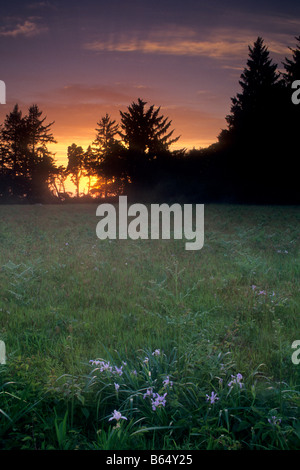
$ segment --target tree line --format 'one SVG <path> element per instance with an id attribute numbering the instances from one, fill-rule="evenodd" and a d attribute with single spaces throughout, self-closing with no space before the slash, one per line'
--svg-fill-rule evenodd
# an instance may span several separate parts
<path id="1" fill-rule="evenodd" d="M 53 154 L 48 149 L 49 144 L 56 142 L 52 132 L 53 122 L 47 124 L 42 112 L 37 105 L 30 106 L 27 115 L 23 115 L 17 104 L 6 117 L 0 129 L 0 202 L 43 202 L 86 201 L 92 198 L 107 198 L 125 194 L 134 199 L 192 201 L 211 202 L 281 203 L 299 204 L 299 194 L 297 177 L 298 159 L 298 127 L 300 108 L 292 102 L 292 84 L 300 78 L 300 35 L 294 48 L 290 48 L 291 58 L 285 58 L 282 73 L 273 62 L 263 39 L 259 37 L 249 49 L 248 60 L 239 80 L 240 90 L 232 99 L 230 113 L 226 116 L 227 128 L 221 131 L 215 143 L 207 148 L 171 150 L 173 144 L 179 140 L 180 136 L 174 136 L 171 120 L 161 114 L 161 108 L 150 105 L 140 98 L 130 104 L 125 112 L 120 111 L 120 124 L 107 114 L 100 118 L 95 129 L 95 140 L 85 149 L 73 142 L 67 149 L 67 166 L 57 166 Z M 69 176 L 76 189 L 75 197 L 71 198 L 64 185 Z M 82 195 L 81 187 L 83 176 L 87 181 L 86 194 Z"/>

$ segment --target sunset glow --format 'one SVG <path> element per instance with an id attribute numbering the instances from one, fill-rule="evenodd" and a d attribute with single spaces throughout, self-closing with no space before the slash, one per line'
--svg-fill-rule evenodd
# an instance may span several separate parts
<path id="1" fill-rule="evenodd" d="M 232 97 L 237 93 L 239 79 L 247 58 L 248 47 L 258 35 L 263 36 L 273 59 L 280 66 L 300 29 L 299 4 L 295 2 L 272 2 L 272 12 L 266 2 L 218 2 L 189 1 L 172 3 L 167 0 L 158 2 L 114 1 L 105 3 L 89 0 L 85 2 L 52 0 L 42 2 L 34 1 L 29 2 L 17 1 L 3 5 L 0 26 L 1 60 L 2 65 L 0 79 L 6 83 L 7 103 L 0 106 L 0 123 L 17 102 L 25 115 L 30 104 L 36 103 L 47 117 L 47 122 L 55 121 L 52 132 L 58 143 L 49 147 L 54 153 L 58 165 L 66 165 L 68 146 L 74 143 L 86 149 L 94 141 L 97 122 L 107 113 L 119 123 L 120 113 L 138 98 L 160 107 L 163 114 L 171 120 L 175 135 L 181 135 L 176 148 L 204 148 L 216 142 L 219 134 L 226 126 L 225 116 L 229 113 Z"/>

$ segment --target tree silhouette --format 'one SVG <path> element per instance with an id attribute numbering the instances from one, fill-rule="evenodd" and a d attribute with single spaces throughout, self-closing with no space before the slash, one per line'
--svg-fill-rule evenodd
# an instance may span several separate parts
<path id="1" fill-rule="evenodd" d="M 65 182 L 68 176 L 67 168 L 62 165 L 61 165 L 55 169 L 50 178 L 50 183 L 52 186 L 52 190 L 60 201 L 64 201 L 66 197 L 70 197 L 66 194 Z"/>
<path id="2" fill-rule="evenodd" d="M 84 153 L 83 159 L 84 173 L 84 177 L 85 175 L 88 179 L 87 193 L 89 196 L 91 189 L 91 181 L 93 176 L 95 176 L 96 172 L 97 155 L 96 154 L 93 150 L 90 144 L 87 149 Z"/>
<path id="3" fill-rule="evenodd" d="M 98 179 L 94 186 L 94 192 L 100 191 L 101 193 L 104 185 L 104 197 L 111 193 L 121 192 L 126 178 L 126 174 L 124 170 L 124 148 L 119 140 L 115 137 L 119 135 L 119 126 L 107 113 L 97 124 L 96 132 L 97 132 L 95 140 L 93 143 L 96 147 L 94 148 L 97 160 L 93 166 Z"/>
<path id="4" fill-rule="evenodd" d="M 29 115 L 25 118 L 28 135 L 28 147 L 34 157 L 41 149 L 45 149 L 48 143 L 57 143 L 50 131 L 51 127 L 54 123 L 54 121 L 44 126 L 45 117 L 41 120 L 42 112 L 37 105 L 35 104 L 29 107 Z"/>
<path id="5" fill-rule="evenodd" d="M 170 130 L 172 121 L 160 114 L 160 107 L 156 108 L 152 105 L 146 110 L 146 102 L 139 98 L 137 102 L 133 102 L 128 108 L 127 112 L 120 111 L 121 119 L 121 128 L 120 135 L 128 150 L 126 156 L 126 162 L 127 176 L 134 188 L 137 192 L 146 191 L 160 183 L 161 175 L 160 169 L 165 160 L 170 153 L 170 147 L 173 143 L 177 142 L 180 137 L 172 137 L 174 130 Z"/>
<path id="6" fill-rule="evenodd" d="M 267 200 L 276 192 L 280 192 L 280 174 L 278 174 L 278 165 L 282 158 L 282 151 L 284 144 L 285 134 L 283 118 L 283 111 L 285 100 L 284 83 L 277 69 L 277 65 L 273 63 L 268 50 L 262 38 L 258 37 L 253 46 L 249 48 L 249 56 L 246 67 L 241 75 L 239 83 L 242 89 L 232 100 L 231 112 L 226 118 L 228 129 L 222 131 L 219 137 L 219 141 L 227 151 L 227 178 L 234 187 L 238 189 L 239 197 L 250 195 L 252 197 L 255 193 L 257 198 Z"/>
<path id="7" fill-rule="evenodd" d="M 285 62 L 283 62 L 284 67 L 286 72 L 282 74 L 288 86 L 289 86 L 293 83 L 292 82 L 296 80 L 300 80 L 300 36 L 299 36 L 295 38 L 298 43 L 294 49 L 290 47 L 289 48 L 289 49 L 292 53 L 292 57 L 291 59 L 287 58 L 285 58 Z"/>
<path id="8" fill-rule="evenodd" d="M 116 140 L 116 136 L 118 135 L 118 131 L 119 127 L 114 119 L 113 121 L 107 113 L 97 124 L 96 133 L 96 137 L 93 143 L 96 147 L 98 155 L 100 161 L 102 157 L 108 151 L 112 144 L 114 144 Z"/>
<path id="9" fill-rule="evenodd" d="M 81 146 L 77 146 L 74 142 L 72 145 L 68 147 L 67 157 L 68 157 L 67 173 L 71 176 L 71 180 L 76 188 L 76 195 L 79 199 L 80 193 L 79 189 L 80 187 L 80 181 L 84 173 L 84 157 L 85 157 L 83 149 Z"/>
<path id="10" fill-rule="evenodd" d="M 8 114 L 5 119 L 1 135 L 3 144 L 5 146 L 7 158 L 7 165 L 14 176 L 23 175 L 26 173 L 26 152 L 28 141 L 26 121 L 22 116 L 22 112 L 19 108 L 18 103 L 14 107 L 13 111 Z"/>
<path id="11" fill-rule="evenodd" d="M 128 145 L 130 151 L 137 152 L 143 154 L 148 154 L 151 158 L 158 152 L 169 150 L 170 145 L 178 141 L 179 137 L 171 138 L 174 131 L 173 130 L 169 131 L 172 121 L 169 120 L 162 115 L 159 115 L 160 111 L 160 107 L 154 110 L 154 105 L 151 105 L 148 110 L 144 110 L 147 103 L 139 98 L 137 103 L 133 102 L 128 108 L 127 112 L 120 111 L 121 117 L 121 128 L 123 132 L 119 132 L 124 142 L 124 143 Z"/>
<path id="12" fill-rule="evenodd" d="M 273 106 L 277 96 L 278 88 L 282 84 L 279 72 L 277 70 L 277 65 L 273 63 L 269 56 L 269 52 L 262 38 L 258 37 L 253 47 L 249 47 L 249 56 L 246 67 L 241 75 L 239 83 L 243 91 L 237 94 L 232 100 L 231 114 L 226 117 L 229 127 L 229 131 L 249 134 L 249 128 L 257 131 L 263 122 L 266 114 L 270 115 L 270 107 L 274 107 Z"/>
<path id="13" fill-rule="evenodd" d="M 29 178 L 32 180 L 32 192 L 41 196 L 47 189 L 47 183 L 52 174 L 55 172 L 55 167 L 53 155 L 47 148 L 47 144 L 56 142 L 50 130 L 54 122 L 44 125 L 46 118 L 47 117 L 41 118 L 43 113 L 36 104 L 29 107 L 28 116 L 25 117 L 25 121 L 27 137 L 27 169 Z"/>
<path id="14" fill-rule="evenodd" d="M 37 105 L 30 106 L 28 115 L 23 117 L 17 103 L 12 112 L 7 115 L 1 133 L 1 142 L 2 152 L 5 156 L 7 192 L 12 195 L 37 199 L 44 198 L 48 192 L 48 184 L 50 176 L 55 170 L 54 158 L 47 148 L 48 142 L 55 142 L 54 138 L 50 131 L 52 124 L 44 125 L 45 118 L 41 118 L 42 114 Z"/>

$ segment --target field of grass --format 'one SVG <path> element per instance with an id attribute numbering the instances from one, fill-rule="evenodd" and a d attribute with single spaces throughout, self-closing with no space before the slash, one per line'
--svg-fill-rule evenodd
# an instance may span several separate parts
<path id="1" fill-rule="evenodd" d="M 276 449 L 300 449 L 300 366 L 292 362 L 292 342 L 300 340 L 299 255 L 299 207 L 205 205 L 205 245 L 200 251 L 185 251 L 184 240 L 99 240 L 96 235 L 96 205 L 4 206 L 0 207 L 0 339 L 6 344 L 7 362 L 0 366 L 0 449 L 38 449 L 129 450 Z"/>

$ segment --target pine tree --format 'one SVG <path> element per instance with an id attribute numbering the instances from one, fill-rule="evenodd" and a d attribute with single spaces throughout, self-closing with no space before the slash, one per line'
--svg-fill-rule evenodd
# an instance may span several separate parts
<path id="1" fill-rule="evenodd" d="M 54 122 L 44 125 L 45 118 L 41 119 L 43 113 L 35 103 L 34 105 L 30 106 L 28 115 L 26 118 L 26 122 L 28 137 L 28 146 L 29 150 L 34 158 L 35 158 L 39 151 L 45 150 L 48 143 L 56 143 L 52 133 L 50 131 L 51 127 L 54 123 Z"/>
<path id="2" fill-rule="evenodd" d="M 121 116 L 121 127 L 122 131 L 120 134 L 125 144 L 127 144 L 130 151 L 137 152 L 144 155 L 147 154 L 151 157 L 155 156 L 158 152 L 167 151 L 172 143 L 178 141 L 179 137 L 171 138 L 174 131 L 170 129 L 172 121 L 169 120 L 162 115 L 159 115 L 160 111 L 160 107 L 154 110 L 154 105 L 151 105 L 147 111 L 145 108 L 146 102 L 139 98 L 137 103 L 133 102 L 128 108 L 127 112 L 120 112 Z"/>
<path id="3" fill-rule="evenodd" d="M 5 119 L 2 131 L 2 142 L 6 148 L 7 164 L 8 168 L 11 169 L 13 176 L 23 175 L 26 171 L 26 155 L 28 142 L 28 138 L 26 122 L 26 118 L 22 117 L 22 112 L 19 108 L 18 103 L 14 107 L 13 111 L 8 114 Z"/>
<path id="4" fill-rule="evenodd" d="M 37 198 L 37 194 L 40 198 L 48 189 L 48 182 L 53 174 L 54 175 L 56 168 L 54 161 L 53 154 L 47 149 L 47 144 L 56 142 L 52 133 L 51 128 L 54 122 L 45 125 L 46 116 L 42 118 L 43 112 L 39 109 L 38 105 L 35 104 L 29 107 L 28 114 L 25 118 L 26 131 L 27 137 L 27 157 L 26 161 L 27 167 L 27 174 L 32 183 L 32 192 Z"/>
<path id="5" fill-rule="evenodd" d="M 242 89 L 232 100 L 231 114 L 226 117 L 228 129 L 222 131 L 218 140 L 225 150 L 227 161 L 227 172 L 224 176 L 237 191 L 238 197 L 254 200 L 267 201 L 273 199 L 283 190 L 281 165 L 287 137 L 285 125 L 287 104 L 284 82 L 271 58 L 262 38 L 258 37 L 253 46 L 249 48 L 249 55 L 245 69 L 241 75 L 239 83 Z"/>
<path id="6" fill-rule="evenodd" d="M 95 155 L 98 157 L 94 164 L 95 172 L 98 177 L 98 181 L 94 184 L 94 190 L 100 191 L 104 187 L 104 194 L 105 198 L 110 193 L 120 192 L 123 185 L 123 180 L 126 179 L 124 172 L 123 157 L 124 148 L 121 143 L 116 137 L 119 136 L 119 126 L 107 113 L 97 124 L 95 141 L 93 142 Z"/>
<path id="7" fill-rule="evenodd" d="M 289 49 L 292 53 L 292 59 L 285 58 L 285 62 L 283 62 L 284 67 L 286 71 L 283 75 L 287 85 L 288 86 L 290 87 L 294 80 L 300 80 L 300 36 L 295 38 L 298 42 L 298 43 L 294 49 L 293 48 L 289 48 Z"/>
<path id="8" fill-rule="evenodd" d="M 97 124 L 96 132 L 97 132 L 95 140 L 93 143 L 96 147 L 97 153 L 99 154 L 100 160 L 102 155 L 104 155 L 115 142 L 119 127 L 115 120 L 112 120 L 107 113 Z"/>
<path id="9" fill-rule="evenodd" d="M 277 65 L 273 63 L 269 56 L 269 52 L 262 38 L 258 37 L 253 47 L 249 47 L 249 56 L 246 67 L 241 75 L 239 83 L 243 91 L 237 94 L 232 100 L 231 114 L 226 117 L 229 127 L 229 131 L 234 131 L 242 132 L 243 136 L 254 129 L 256 130 L 264 123 L 266 116 L 270 117 L 270 110 L 274 108 L 276 97 L 279 89 L 282 85 L 279 72 L 277 70 Z"/>

